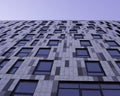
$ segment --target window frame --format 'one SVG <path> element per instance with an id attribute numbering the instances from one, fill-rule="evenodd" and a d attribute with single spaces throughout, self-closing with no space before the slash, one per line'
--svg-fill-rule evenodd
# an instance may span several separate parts
<path id="1" fill-rule="evenodd" d="M 100 62 L 98 61 L 85 61 L 85 64 L 88 76 L 101 76 L 105 76 L 105 73 L 102 67 Z M 87 65 L 87 63 L 94 63 L 98 64 L 98 66 L 100 70 L 99 72 L 97 71 L 93 71 L 95 70 L 91 71 L 90 71 Z M 93 73 L 95 75 L 92 75 Z M 101 74 L 101 75 L 97 75 L 100 74 Z M 97 73 L 99 74 L 96 74 Z M 103 74 L 104 75 L 102 75 L 102 74 Z M 90 74 L 91 74 L 91 75 L 90 75 Z"/>
<path id="2" fill-rule="evenodd" d="M 33 96 L 37 87 L 38 83 L 38 80 L 22 80 L 24 79 L 20 80 L 19 81 L 16 85 L 14 89 L 11 94 L 11 96 L 18 95 L 29 95 Z M 18 89 L 16 88 L 19 88 L 20 84 L 21 83 L 24 82 L 25 82 L 29 83 L 27 82 L 36 83 L 36 85 L 33 93 L 29 93 L 21 92 L 14 92 Z M 32 87 L 31 86 L 31 88 L 32 88 Z"/>
<path id="3" fill-rule="evenodd" d="M 90 54 L 88 50 L 88 48 L 77 48 L 75 49 L 76 53 L 76 57 L 85 58 L 90 58 Z M 82 50 L 80 51 L 85 50 L 87 54 L 88 55 L 81 55 L 78 53 L 76 52 L 78 51 Z"/>
<path id="4" fill-rule="evenodd" d="M 51 72 L 54 62 L 53 60 L 39 60 L 36 67 L 35 68 L 33 72 L 33 75 L 50 75 L 51 74 Z M 40 67 L 40 63 L 44 63 L 47 62 L 48 63 L 49 62 L 51 65 L 50 65 L 50 70 L 47 70 L 45 69 L 44 70 L 43 69 L 41 70 L 41 69 L 38 70 L 37 68 L 39 68 Z M 46 73 L 37 74 L 35 72 L 46 72 Z M 48 73 L 47 73 L 48 72 Z"/>
<path id="5" fill-rule="evenodd" d="M 80 45 L 85 47 L 90 46 L 92 46 L 91 42 L 89 41 L 91 40 L 80 40 Z M 90 43 L 88 44 L 82 44 L 85 42 Z"/>
<path id="6" fill-rule="evenodd" d="M 18 53 L 14 56 L 21 57 L 28 57 L 32 51 L 33 49 L 34 48 L 23 47 L 24 48 L 21 48 L 19 52 L 16 52 Z M 30 49 L 32 50 L 29 52 L 20 52 L 24 49 L 27 49 L 25 50 Z M 18 54 L 23 54 L 21 53 L 26 54 L 26 56 L 22 56 Z"/>
<path id="7" fill-rule="evenodd" d="M 48 57 L 50 53 L 51 49 L 51 48 L 39 48 L 35 55 L 35 57 Z M 45 50 L 48 49 L 49 51 L 49 53 L 47 54 L 41 54 L 38 52 L 42 49 L 42 50 L 45 49 Z M 39 54 L 38 55 L 38 53 L 39 53 Z"/>

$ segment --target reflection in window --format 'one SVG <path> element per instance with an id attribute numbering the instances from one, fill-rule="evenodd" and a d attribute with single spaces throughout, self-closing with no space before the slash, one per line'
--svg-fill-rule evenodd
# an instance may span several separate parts
<path id="1" fill-rule="evenodd" d="M 11 69 L 6 73 L 10 74 L 14 74 L 18 69 L 23 62 L 25 60 L 19 60 L 11 67 L 13 68 L 9 68 Z"/>
<path id="2" fill-rule="evenodd" d="M 59 40 L 49 40 L 48 44 L 46 45 L 51 46 L 58 46 L 59 42 Z"/>
<path id="3" fill-rule="evenodd" d="M 35 90 L 37 85 L 37 81 L 30 81 L 24 80 L 20 80 L 16 87 L 15 86 L 15 90 L 12 92 L 12 96 L 33 96 Z"/>
<path id="4" fill-rule="evenodd" d="M 81 47 L 82 46 L 92 46 L 89 40 L 80 40 Z"/>
<path id="5" fill-rule="evenodd" d="M 89 58 L 90 56 L 87 48 L 76 48 L 76 56 L 78 57 L 85 58 Z"/>
<path id="6" fill-rule="evenodd" d="M 38 62 L 40 63 L 38 63 L 36 68 L 35 69 L 33 74 L 38 75 L 49 75 L 51 71 L 53 63 L 53 61 L 51 60 L 46 60 L 42 61 L 42 60 Z"/>
<path id="7" fill-rule="evenodd" d="M 120 51 L 117 49 L 107 49 L 108 53 L 110 54 L 112 58 L 118 58 L 119 60 L 120 56 Z"/>
<path id="8" fill-rule="evenodd" d="M 22 48 L 16 55 L 16 56 L 23 57 L 29 56 L 32 50 L 32 48 Z"/>
<path id="9" fill-rule="evenodd" d="M 120 96 L 120 83 L 115 83 L 111 82 L 113 83 L 110 82 L 106 83 L 107 82 L 102 83 L 98 82 L 73 82 L 75 81 L 71 82 L 69 81 L 63 82 L 65 81 L 60 81 L 59 83 L 57 96 Z"/>
<path id="10" fill-rule="evenodd" d="M 86 61 L 85 64 L 86 62 L 87 71 L 88 75 L 95 76 L 103 76 L 104 74 L 104 73 L 100 64 L 100 62 L 96 61 Z"/>
<path id="11" fill-rule="evenodd" d="M 48 56 L 50 52 L 50 48 L 40 48 L 37 53 L 36 56 L 39 57 L 48 57 Z"/>

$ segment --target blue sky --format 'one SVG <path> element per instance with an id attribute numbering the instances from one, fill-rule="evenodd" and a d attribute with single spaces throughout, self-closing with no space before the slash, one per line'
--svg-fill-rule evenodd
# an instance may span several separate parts
<path id="1" fill-rule="evenodd" d="M 120 20 L 120 0 L 0 0 L 0 20 L 34 20 L 32 19 L 39 20 L 63 20 L 61 19 L 70 20 Z"/>

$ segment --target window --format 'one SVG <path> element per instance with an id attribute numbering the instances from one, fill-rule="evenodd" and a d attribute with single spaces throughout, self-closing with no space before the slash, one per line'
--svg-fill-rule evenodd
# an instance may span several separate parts
<path id="1" fill-rule="evenodd" d="M 18 69 L 23 62 L 25 60 L 19 60 L 11 67 L 13 68 L 9 68 L 11 69 L 6 73 L 10 74 L 14 74 Z"/>
<path id="2" fill-rule="evenodd" d="M 100 34 L 104 34 L 107 33 L 102 30 L 97 30 L 97 33 Z"/>
<path id="3" fill-rule="evenodd" d="M 104 74 L 104 73 L 101 66 L 99 61 L 87 61 L 85 62 L 87 69 L 88 75 L 95 76 L 103 76 Z"/>
<path id="4" fill-rule="evenodd" d="M 120 69 L 120 61 L 116 61 L 116 63 Z"/>
<path id="5" fill-rule="evenodd" d="M 120 57 L 120 51 L 117 49 L 107 49 L 108 53 L 112 56 L 110 57 L 117 58 L 119 59 Z"/>
<path id="6" fill-rule="evenodd" d="M 2 68 L 8 63 L 9 59 L 5 59 L 1 61 L 0 64 L 0 70 Z"/>
<path id="7" fill-rule="evenodd" d="M 46 45 L 49 46 L 58 46 L 59 42 L 59 40 L 49 40 L 48 44 Z"/>
<path id="8" fill-rule="evenodd" d="M 111 47 L 118 47 L 119 45 L 114 41 L 106 41 L 107 44 Z"/>
<path id="9" fill-rule="evenodd" d="M 83 35 L 81 34 L 74 34 L 74 39 L 83 39 Z"/>
<path id="10" fill-rule="evenodd" d="M 42 34 L 40 34 L 36 37 L 39 38 L 43 38 L 45 36 Z"/>
<path id="11" fill-rule="evenodd" d="M 52 34 L 48 34 L 46 38 L 48 38 L 48 39 L 52 37 L 54 35 Z"/>
<path id="12" fill-rule="evenodd" d="M 70 29 L 70 33 L 77 33 L 77 30 L 75 29 Z"/>
<path id="13" fill-rule="evenodd" d="M 32 46 L 36 46 L 39 41 L 40 40 L 34 40 L 32 44 L 30 45 Z"/>
<path id="14" fill-rule="evenodd" d="M 97 34 L 92 34 L 93 38 L 96 39 L 102 39 L 102 36 Z"/>
<path id="15" fill-rule="evenodd" d="M 38 81 L 30 81 L 24 80 L 20 80 L 16 87 L 15 88 L 15 89 L 12 94 L 12 96 L 33 96 L 34 94 L 34 92 L 36 88 L 37 84 Z"/>
<path id="16" fill-rule="evenodd" d="M 41 61 L 43 60 L 39 61 L 39 63 L 38 63 L 36 68 L 35 69 L 33 74 L 38 75 L 49 75 L 51 71 L 53 63 L 53 62 L 54 61 L 50 60 Z"/>
<path id="17" fill-rule="evenodd" d="M 92 46 L 89 40 L 80 40 L 81 47 L 82 46 Z"/>
<path id="18" fill-rule="evenodd" d="M 31 40 L 33 38 L 34 34 L 27 34 L 25 37 L 25 39 L 27 39 Z"/>
<path id="19" fill-rule="evenodd" d="M 104 83 L 100 82 L 102 83 L 98 82 L 75 82 L 65 81 L 67 82 L 60 81 L 58 87 L 58 89 L 57 96 L 120 96 L 120 83 L 107 82 L 106 84 L 106 82 Z"/>
<path id="20" fill-rule="evenodd" d="M 15 46 L 23 46 L 29 41 L 27 40 L 22 40 L 18 42 Z"/>
<path id="21" fill-rule="evenodd" d="M 54 33 L 62 33 L 62 30 L 58 29 L 55 29 Z"/>
<path id="22" fill-rule="evenodd" d="M 22 48 L 17 54 L 16 56 L 23 57 L 29 56 L 32 50 L 32 48 Z"/>
<path id="23" fill-rule="evenodd" d="M 15 49 L 15 47 L 10 48 L 7 52 L 6 52 L 2 55 L 4 56 L 11 56 L 13 52 Z"/>
<path id="24" fill-rule="evenodd" d="M 65 34 L 61 34 L 59 37 L 59 38 L 64 39 L 65 39 Z"/>
<path id="25" fill-rule="evenodd" d="M 76 56 L 78 57 L 85 58 L 89 58 L 90 56 L 87 48 L 76 48 Z"/>
<path id="26" fill-rule="evenodd" d="M 48 57 L 48 56 L 50 52 L 50 48 L 40 48 L 37 53 L 36 56 L 39 57 Z"/>

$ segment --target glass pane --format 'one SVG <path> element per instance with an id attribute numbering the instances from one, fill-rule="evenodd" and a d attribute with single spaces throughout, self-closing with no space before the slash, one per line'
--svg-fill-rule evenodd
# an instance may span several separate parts
<path id="1" fill-rule="evenodd" d="M 17 70 L 19 68 L 13 68 L 8 72 L 10 74 L 14 74 Z"/>
<path id="2" fill-rule="evenodd" d="M 108 45 L 111 46 L 118 46 L 116 42 L 112 41 L 107 41 Z"/>
<path id="3" fill-rule="evenodd" d="M 99 90 L 82 90 L 82 96 L 102 96 Z"/>
<path id="4" fill-rule="evenodd" d="M 40 56 L 45 55 L 47 56 L 49 54 L 50 50 L 51 49 L 40 49 L 37 54 L 42 55 Z"/>
<path id="5" fill-rule="evenodd" d="M 120 96 L 120 90 L 104 90 L 102 91 L 104 96 Z"/>
<path id="6" fill-rule="evenodd" d="M 89 72 L 102 72 L 101 68 L 98 62 L 87 62 L 86 65 L 87 63 L 87 68 Z"/>
<path id="7" fill-rule="evenodd" d="M 3 60 L 0 64 L 1 67 L 4 67 L 6 65 L 9 60 Z"/>
<path id="8" fill-rule="evenodd" d="M 88 55 L 88 54 L 87 50 L 83 49 L 78 49 L 77 51 L 77 55 Z"/>
<path id="9" fill-rule="evenodd" d="M 16 89 L 15 92 L 24 93 L 34 93 L 35 89 L 37 85 L 37 82 L 31 82 L 23 81 L 18 84 Z"/>
<path id="10" fill-rule="evenodd" d="M 48 45 L 51 46 L 57 46 L 59 42 L 60 41 L 56 41 L 53 40 L 49 41 Z"/>
<path id="11" fill-rule="evenodd" d="M 34 73 L 34 75 L 49 75 L 50 73 L 50 72 L 38 71 L 36 70 Z"/>
<path id="12" fill-rule="evenodd" d="M 20 60 L 16 62 L 14 66 L 15 67 L 19 67 L 23 62 L 24 61 Z"/>
<path id="13" fill-rule="evenodd" d="M 101 88 L 108 89 L 120 89 L 120 85 L 118 84 L 101 84 Z"/>
<path id="14" fill-rule="evenodd" d="M 84 46 L 90 46 L 91 45 L 89 41 L 80 41 L 81 45 Z"/>
<path id="15" fill-rule="evenodd" d="M 24 57 L 29 55 L 29 53 L 18 53 L 17 56 Z"/>
<path id="16" fill-rule="evenodd" d="M 80 84 L 80 88 L 91 89 L 99 89 L 99 85 L 97 84 Z"/>
<path id="17" fill-rule="evenodd" d="M 27 48 L 25 49 L 24 47 L 20 52 L 31 52 L 33 50 L 29 48 Z"/>
<path id="18" fill-rule="evenodd" d="M 42 61 L 44 62 L 40 62 L 37 68 L 37 70 L 39 70 L 50 71 L 52 66 L 52 62 L 46 62 Z"/>
<path id="19" fill-rule="evenodd" d="M 59 86 L 59 88 L 79 88 L 79 84 L 75 83 L 60 83 Z"/>
<path id="20" fill-rule="evenodd" d="M 78 89 L 59 89 L 58 96 L 80 96 L 79 91 Z"/>

